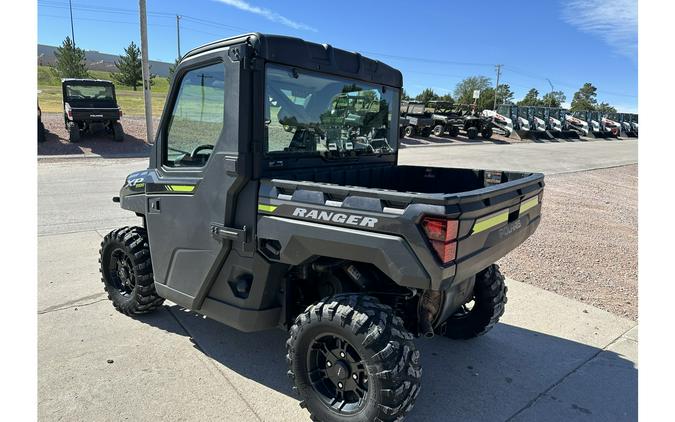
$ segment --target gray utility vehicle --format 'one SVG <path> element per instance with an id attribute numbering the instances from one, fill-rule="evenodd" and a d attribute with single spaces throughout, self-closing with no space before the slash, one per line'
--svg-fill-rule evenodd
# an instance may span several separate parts
<path id="1" fill-rule="evenodd" d="M 103 284 L 116 309 L 131 316 L 155 310 L 165 299 L 246 332 L 280 327 L 290 332 L 287 347 L 288 373 L 305 406 L 316 421 L 399 421 L 410 411 L 420 390 L 420 355 L 412 341 L 415 336 L 443 335 L 455 339 L 469 339 L 491 330 L 505 310 L 506 286 L 495 262 L 524 241 L 538 227 L 544 183 L 542 174 L 397 165 L 399 101 L 403 78 L 398 70 L 358 54 L 289 37 L 248 34 L 211 43 L 186 53 L 176 69 L 147 169 L 129 175 L 115 202 L 142 218 L 142 227 L 124 227 L 106 235 L 99 250 Z M 359 119 L 334 109 L 344 95 L 371 99 Z"/>
<path id="2" fill-rule="evenodd" d="M 427 104 L 427 108 L 431 110 L 431 117 L 433 121 L 433 126 L 432 133 L 436 136 L 441 136 L 446 132 L 453 137 L 457 136 L 464 123 L 464 119 L 454 110 L 452 102 L 442 101 L 429 101 Z"/>
<path id="3" fill-rule="evenodd" d="M 82 131 L 91 134 L 101 131 L 105 131 L 112 134 L 114 140 L 120 142 L 124 140 L 124 134 L 123 129 L 119 121 L 122 116 L 122 112 L 116 101 L 114 84 L 110 81 L 94 79 L 62 79 L 62 89 L 64 109 L 64 122 L 69 134 L 70 143 L 79 141 Z"/>
<path id="4" fill-rule="evenodd" d="M 425 103 L 405 100 L 401 101 L 400 110 L 400 117 L 404 118 L 407 122 L 404 131 L 405 136 L 408 137 L 419 135 L 423 137 L 429 137 L 432 130 L 433 120 L 426 111 Z"/>
<path id="5" fill-rule="evenodd" d="M 456 104 L 454 107 L 455 113 L 461 117 L 461 129 L 465 131 L 467 138 L 472 140 L 477 138 L 479 134 L 485 139 L 489 139 L 493 136 L 492 122 L 490 118 L 483 117 L 482 113 L 478 112 L 475 104 Z"/>

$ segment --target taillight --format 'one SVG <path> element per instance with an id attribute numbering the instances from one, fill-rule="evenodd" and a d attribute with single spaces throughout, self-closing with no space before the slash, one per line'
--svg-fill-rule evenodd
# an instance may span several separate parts
<path id="1" fill-rule="evenodd" d="M 65 103 L 65 108 L 67 116 L 69 120 L 72 120 L 73 116 L 72 115 L 72 111 L 71 106 L 67 103 Z"/>
<path id="2" fill-rule="evenodd" d="M 456 241 L 458 229 L 458 221 L 442 218 L 428 216 L 423 218 L 421 224 L 425 234 L 437 255 L 443 264 L 447 264 L 455 260 L 456 256 L 456 249 L 457 245 Z"/>

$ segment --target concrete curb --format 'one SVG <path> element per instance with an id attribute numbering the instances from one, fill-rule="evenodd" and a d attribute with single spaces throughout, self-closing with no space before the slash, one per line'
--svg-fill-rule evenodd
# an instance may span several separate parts
<path id="1" fill-rule="evenodd" d="M 143 152 L 137 153 L 126 153 L 106 155 L 105 156 L 97 154 L 76 154 L 54 155 L 38 155 L 36 159 L 40 162 L 57 161 L 69 160 L 74 159 L 116 159 L 139 158 L 148 158 L 150 154 Z"/>

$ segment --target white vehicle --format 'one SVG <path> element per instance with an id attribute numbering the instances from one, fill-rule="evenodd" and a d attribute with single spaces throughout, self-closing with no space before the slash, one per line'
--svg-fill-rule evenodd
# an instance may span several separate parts
<path id="1" fill-rule="evenodd" d="M 494 126 L 502 131 L 506 137 L 510 136 L 514 129 L 512 119 L 497 112 L 493 110 L 483 110 L 482 115 L 484 117 L 491 119 Z"/>
<path id="2" fill-rule="evenodd" d="M 576 117 L 568 112 L 565 112 L 565 120 L 567 125 L 570 130 L 573 130 L 578 132 L 580 136 L 589 136 L 589 126 L 587 122 Z"/>

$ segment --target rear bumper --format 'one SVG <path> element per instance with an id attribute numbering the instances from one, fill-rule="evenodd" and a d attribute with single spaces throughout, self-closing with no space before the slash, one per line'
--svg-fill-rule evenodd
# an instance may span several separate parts
<path id="1" fill-rule="evenodd" d="M 84 109 L 72 108 L 72 121 L 77 121 L 100 122 L 119 120 L 121 116 L 120 115 L 119 109 Z"/>

